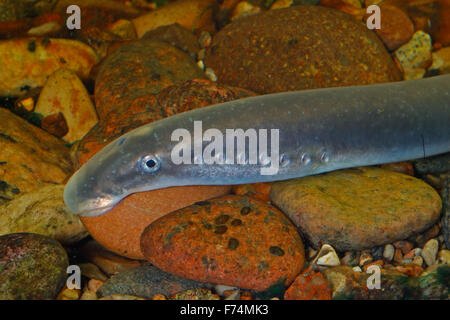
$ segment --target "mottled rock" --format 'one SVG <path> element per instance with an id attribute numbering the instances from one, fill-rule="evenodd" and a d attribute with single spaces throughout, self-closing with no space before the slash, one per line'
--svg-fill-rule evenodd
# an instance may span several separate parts
<path id="1" fill-rule="evenodd" d="M 209 285 L 190 280 L 180 278 L 162 271 L 152 266 L 142 266 L 142 267 L 124 271 L 110 278 L 97 292 L 99 297 L 103 297 L 115 294 L 126 295 L 133 295 L 151 299 L 157 294 L 162 294 L 166 296 L 171 296 L 175 294 L 189 289 L 202 288 L 211 288 L 211 285 Z"/>
<path id="2" fill-rule="evenodd" d="M 396 50 L 394 54 L 396 59 L 404 70 L 419 68 L 426 68 L 431 64 L 432 60 L 432 44 L 430 35 L 420 30 L 415 32 L 412 38 L 405 44 Z"/>
<path id="3" fill-rule="evenodd" d="M 22 232 L 40 234 L 54 239 L 64 244 L 73 244 L 84 238 L 88 235 L 78 216 L 68 210 L 63 200 L 64 185 L 50 185 L 19 196 L 12 200 L 0 206 L 0 235 Z"/>
<path id="4" fill-rule="evenodd" d="M 150 31 L 146 32 L 142 37 L 142 39 L 157 40 L 166 42 L 190 55 L 190 56 L 195 58 L 197 53 L 200 49 L 200 47 L 196 36 L 192 32 L 176 23 L 166 26 L 162 26 Z"/>
<path id="5" fill-rule="evenodd" d="M 119 114 L 124 113 L 129 108 L 136 104 L 144 105 L 152 102 L 153 95 L 157 93 L 162 89 L 179 82 L 196 78 L 205 78 L 204 74 L 189 55 L 165 42 L 149 40 L 139 40 L 120 46 L 113 51 L 102 64 L 96 80 L 95 93 L 96 108 L 100 119 L 105 119 L 106 115 L 113 111 Z"/>
<path id="6" fill-rule="evenodd" d="M 214 31 L 213 13 L 217 5 L 216 1 L 210 0 L 177 0 L 147 13 L 133 20 L 137 33 L 138 37 L 142 37 L 147 31 L 155 29 L 161 26 L 177 23 L 189 30 L 198 31 Z"/>
<path id="7" fill-rule="evenodd" d="M 70 143 L 81 139 L 98 121 L 96 111 L 87 91 L 83 84 L 74 72 L 68 69 L 61 69 L 50 75 L 43 88 L 36 106 L 35 112 L 42 114 L 44 117 L 50 115 L 57 113 L 62 113 L 68 128 L 67 134 L 63 136 L 64 140 Z"/>
<path id="8" fill-rule="evenodd" d="M 384 46 L 377 36 L 362 24 L 345 13 L 319 6 L 296 6 L 290 8 L 275 10 L 237 20 L 219 31 L 214 38 L 212 46 L 208 48 L 205 64 L 213 69 L 220 82 L 248 89 L 260 93 L 268 93 L 306 89 L 393 81 L 401 79 L 400 74 Z"/>
<path id="9" fill-rule="evenodd" d="M 153 265 L 172 274 L 199 281 L 216 283 L 261 291 L 275 285 L 289 285 L 304 266 L 304 250 L 301 238 L 292 223 L 276 208 L 264 202 L 252 198 L 230 195 L 195 204 L 173 212 L 157 220 L 145 229 L 141 237 L 141 248 L 144 255 Z"/>
<path id="10" fill-rule="evenodd" d="M 271 201 L 289 216 L 316 248 L 322 243 L 328 243 L 338 250 L 342 251 L 369 248 L 409 237 L 430 227 L 439 217 L 442 204 L 439 196 L 433 188 L 420 180 L 406 175 L 377 168 L 366 167 L 338 171 L 320 175 L 273 183 L 271 190 Z"/>
<path id="11" fill-rule="evenodd" d="M 299 275 L 291 285 L 286 291 L 284 295 L 284 300 L 331 300 L 331 290 L 328 285 L 327 281 L 326 281 L 321 273 L 312 271 L 310 268 Z"/>
<path id="12" fill-rule="evenodd" d="M 88 46 L 78 41 L 67 39 L 31 38 L 0 41 L 0 54 L 2 58 L 0 61 L 0 96 L 18 96 L 28 89 L 43 86 L 49 75 L 61 68 L 67 68 L 73 71 L 83 79 L 87 78 L 92 67 L 98 62 L 98 58 L 94 51 Z"/>
<path id="13" fill-rule="evenodd" d="M 27 233 L 17 233 L 0 236 L 0 299 L 15 300 L 44 299 L 54 299 L 57 295 L 64 285 L 67 275 L 66 270 L 68 266 L 68 258 L 64 249 L 59 243 L 52 239 L 39 235 Z"/>
<path id="14" fill-rule="evenodd" d="M 0 203 L 11 199 L 21 193 L 32 191 L 48 184 L 61 184 L 72 171 L 72 165 L 69 158 L 69 150 L 62 141 L 26 121 L 7 110 L 0 107 Z"/>

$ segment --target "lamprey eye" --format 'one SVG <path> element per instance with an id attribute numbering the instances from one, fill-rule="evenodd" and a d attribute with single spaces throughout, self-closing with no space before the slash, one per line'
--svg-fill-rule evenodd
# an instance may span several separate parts
<path id="1" fill-rule="evenodd" d="M 143 157 L 141 161 L 141 167 L 145 173 L 153 173 L 159 170 L 161 165 L 161 161 L 160 160 L 157 156 L 151 155 L 147 155 Z"/>

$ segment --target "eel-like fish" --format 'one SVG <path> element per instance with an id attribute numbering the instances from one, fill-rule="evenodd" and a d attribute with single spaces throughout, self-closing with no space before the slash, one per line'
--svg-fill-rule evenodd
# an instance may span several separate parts
<path id="1" fill-rule="evenodd" d="M 361 86 L 326 88 L 264 95 L 236 100 L 186 112 L 148 124 L 131 131 L 112 142 L 94 156 L 72 176 L 65 189 L 64 200 L 70 210 L 84 216 L 95 216 L 105 213 L 129 194 L 173 186 L 198 185 L 228 185 L 283 180 L 352 167 L 372 165 L 422 158 L 450 151 L 450 74 L 425 79 Z M 244 148 L 239 143 L 239 137 L 244 139 Z"/>

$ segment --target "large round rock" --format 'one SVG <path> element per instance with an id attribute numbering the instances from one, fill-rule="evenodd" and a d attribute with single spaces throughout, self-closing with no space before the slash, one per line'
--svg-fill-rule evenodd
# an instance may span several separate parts
<path id="1" fill-rule="evenodd" d="M 294 225 L 277 209 L 266 202 L 242 196 L 229 195 L 223 197 L 201 202 L 166 215 L 148 226 L 141 235 L 141 249 L 145 257 L 155 266 L 171 274 L 201 282 L 216 283 L 256 290 L 264 290 L 277 285 L 289 285 L 304 266 L 304 250 L 302 241 Z"/>
<path id="2" fill-rule="evenodd" d="M 105 60 L 96 79 L 95 100 L 99 117 L 102 121 L 108 113 L 112 111 L 119 113 L 126 111 L 130 105 L 135 104 L 135 100 L 140 100 L 151 99 L 152 95 L 157 93 L 162 89 L 179 82 L 196 78 L 205 78 L 204 74 L 189 55 L 165 42 L 150 40 L 139 40 L 121 46 L 114 50 Z"/>
<path id="3" fill-rule="evenodd" d="M 401 76 L 390 56 L 379 38 L 362 23 L 350 15 L 334 9 L 318 6 L 296 6 L 289 8 L 276 10 L 240 19 L 226 26 L 216 35 L 205 60 L 207 66 L 214 70 L 220 82 L 252 90 L 259 93 L 268 93 L 306 89 L 352 85 L 359 85 L 400 80 Z"/>
<path id="4" fill-rule="evenodd" d="M 63 247 L 56 241 L 44 236 L 28 233 L 17 233 L 0 236 L 0 300 L 9 299 L 19 300 L 40 299 L 54 299 L 64 284 L 67 275 L 66 271 L 68 266 L 68 257 Z"/>
<path id="5" fill-rule="evenodd" d="M 271 201 L 289 216 L 316 248 L 326 242 L 341 251 L 360 250 L 407 238 L 424 230 L 432 225 L 439 219 L 442 203 L 438 193 L 430 186 L 420 180 L 410 176 L 377 168 L 371 167 L 342 170 L 320 175 L 273 183 L 271 190 Z"/>

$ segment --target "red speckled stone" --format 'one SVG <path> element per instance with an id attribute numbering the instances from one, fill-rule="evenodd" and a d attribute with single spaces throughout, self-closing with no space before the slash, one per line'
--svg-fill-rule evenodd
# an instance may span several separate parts
<path id="1" fill-rule="evenodd" d="M 245 196 L 229 195 L 199 203 L 171 213 L 159 219 L 147 227 L 141 236 L 141 248 L 145 258 L 157 267 L 171 274 L 198 281 L 221 284 L 256 290 L 264 290 L 276 284 L 289 285 L 304 266 L 304 247 L 296 228 L 282 212 L 265 202 Z"/>

